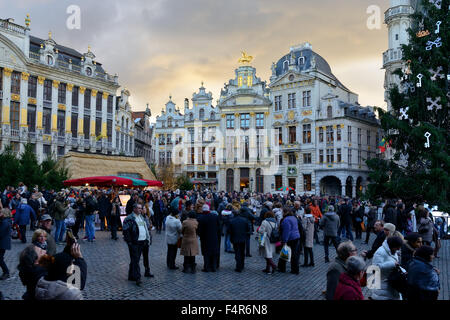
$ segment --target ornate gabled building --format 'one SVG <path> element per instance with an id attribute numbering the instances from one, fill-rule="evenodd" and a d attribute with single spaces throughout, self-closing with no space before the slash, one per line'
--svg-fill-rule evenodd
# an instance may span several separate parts
<path id="1" fill-rule="evenodd" d="M 151 112 L 149 107 L 147 103 L 146 111 L 140 112 L 132 112 L 132 117 L 134 121 L 135 128 L 134 135 L 135 144 L 134 155 L 137 156 L 144 157 L 144 158 L 148 165 L 152 164 L 152 137 L 153 129 L 150 125 Z"/>
<path id="2" fill-rule="evenodd" d="M 192 100 L 192 108 L 189 107 L 189 100 L 185 98 L 184 117 L 184 127 L 182 152 L 186 166 L 185 170 L 196 188 L 208 188 L 211 190 L 217 190 L 218 165 L 217 160 L 217 150 L 219 150 L 219 143 L 216 136 L 219 134 L 220 117 L 218 108 L 212 105 L 212 92 L 206 92 L 202 81 L 202 85 L 197 93 L 193 93 Z"/>
<path id="3" fill-rule="evenodd" d="M 273 156 L 278 168 L 272 177 L 271 190 L 273 192 L 282 187 L 288 186 L 295 189 L 297 193 L 307 193 L 337 195 L 355 195 L 358 188 L 361 192 L 367 183 L 368 169 L 363 159 L 375 156 L 379 125 L 370 107 L 362 108 L 357 102 L 358 96 L 347 88 L 334 76 L 328 63 L 319 55 L 313 51 L 309 42 L 295 47 L 291 47 L 290 52 L 272 65 L 272 75 L 270 79 L 270 97 L 273 102 L 271 109 L 273 120 L 271 126 L 274 133 L 277 152 Z"/>
<path id="4" fill-rule="evenodd" d="M 134 122 L 132 116 L 131 106 L 129 102 L 130 93 L 128 89 L 121 89 L 121 95 L 116 97 L 117 101 L 116 114 L 116 147 L 113 154 L 117 154 L 129 156 L 134 156 L 134 148 L 135 143 L 134 136 Z"/>
<path id="5" fill-rule="evenodd" d="M 168 101 L 165 106 L 160 115 L 156 117 L 156 123 L 154 129 L 153 145 L 155 150 L 155 161 L 158 167 L 171 166 L 173 163 L 175 166 L 174 174 L 182 174 L 181 167 L 178 163 L 174 163 L 173 158 L 174 147 L 182 142 L 182 134 L 184 131 L 184 116 L 176 106 L 176 105 L 172 100 L 172 96 L 170 96 Z M 181 155 L 177 155 L 178 158 Z"/>
<path id="6" fill-rule="evenodd" d="M 220 130 L 222 136 L 220 140 L 221 145 L 218 159 L 219 167 L 219 190 L 233 191 L 235 190 L 265 192 L 270 191 L 271 176 L 273 169 L 271 159 L 272 155 L 270 147 L 270 126 L 271 122 L 270 111 L 272 103 L 269 98 L 269 89 L 265 82 L 256 76 L 256 69 L 250 65 L 252 57 L 243 52 L 243 56 L 239 61 L 241 65 L 235 71 L 235 78 L 230 80 L 221 91 L 218 107 L 221 115 Z"/>
<path id="7" fill-rule="evenodd" d="M 115 116 L 116 92 L 119 87 L 118 77 L 109 75 L 104 69 L 102 64 L 98 62 L 90 48 L 83 54 L 73 49 L 57 44 L 50 32 L 47 39 L 38 38 L 30 35 L 30 21 L 27 17 L 24 27 L 14 23 L 12 19 L 0 20 L 0 120 L 1 126 L 0 139 L 1 149 L 10 144 L 17 152 L 23 151 L 25 143 L 29 142 L 33 145 L 39 161 L 53 154 L 59 157 L 71 150 L 85 152 L 94 152 L 112 155 L 115 149 L 115 132 L 114 128 Z"/>

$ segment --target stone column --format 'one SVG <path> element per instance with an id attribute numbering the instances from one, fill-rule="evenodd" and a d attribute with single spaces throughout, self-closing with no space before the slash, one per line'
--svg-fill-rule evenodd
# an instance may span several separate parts
<path id="1" fill-rule="evenodd" d="M 240 191 L 240 169 L 235 167 L 233 168 L 234 172 L 234 190 L 232 191 Z"/>
<path id="2" fill-rule="evenodd" d="M 67 83 L 66 86 L 66 104 L 65 125 L 65 138 L 66 142 L 65 147 L 65 153 L 69 152 L 71 150 L 72 142 L 72 132 L 71 128 L 72 124 L 72 96 L 73 84 Z"/>
<path id="3" fill-rule="evenodd" d="M 22 72 L 21 78 L 20 91 L 21 95 L 20 96 L 20 130 L 19 134 L 20 138 L 20 152 L 22 153 L 25 149 L 25 145 L 28 141 L 28 131 L 27 118 L 28 96 L 28 80 L 30 73 Z"/>
<path id="4" fill-rule="evenodd" d="M 10 119 L 11 85 L 11 75 L 14 69 L 7 68 L 3 68 L 3 98 L 1 131 L 2 137 L 3 135 L 2 142 L 2 150 L 4 150 L 5 146 L 9 145 L 10 141 Z"/>
<path id="5" fill-rule="evenodd" d="M 102 126 L 101 130 L 102 142 L 102 151 L 103 155 L 108 153 L 107 147 L 108 143 L 107 128 L 107 102 L 108 96 L 109 96 L 107 92 L 103 92 L 102 97 L 102 120 L 101 124 Z"/>
<path id="6" fill-rule="evenodd" d="M 356 183 L 354 180 L 352 183 L 352 198 L 355 198 L 356 196 Z"/>
<path id="7" fill-rule="evenodd" d="M 78 151 L 83 152 L 84 150 L 84 95 L 86 88 L 84 87 L 79 87 L 79 101 L 78 106 L 79 104 L 78 113 L 78 131 L 77 129 L 78 135 Z"/>
<path id="8" fill-rule="evenodd" d="M 91 105 L 90 124 L 90 151 L 93 153 L 97 152 L 96 151 L 96 141 L 97 143 L 96 136 L 96 98 L 98 91 L 99 90 L 93 89 L 91 91 L 91 98 L 90 96 L 91 101 Z"/>
<path id="9" fill-rule="evenodd" d="M 52 157 L 54 153 L 54 155 L 57 156 L 58 138 L 57 118 L 58 108 L 58 87 L 61 81 L 53 80 L 52 87 L 52 101 L 51 122 L 51 134 L 52 138 L 51 147 Z"/>
<path id="10" fill-rule="evenodd" d="M 44 160 L 43 149 L 43 85 L 46 77 L 38 76 L 37 82 L 36 107 L 36 115 L 37 119 L 36 124 L 36 153 L 39 164 Z"/>
<path id="11" fill-rule="evenodd" d="M 344 180 L 344 183 L 341 179 L 341 189 L 342 189 L 341 193 L 342 197 L 345 197 L 346 195 L 346 184 Z"/>
<path id="12" fill-rule="evenodd" d="M 250 192 L 255 192 L 256 188 L 256 169 L 254 168 L 250 168 L 249 173 L 249 188 Z"/>
<path id="13" fill-rule="evenodd" d="M 113 99 L 112 116 L 112 154 L 117 154 L 118 147 L 116 144 L 117 135 L 116 128 L 116 99 L 115 95 L 112 95 Z"/>

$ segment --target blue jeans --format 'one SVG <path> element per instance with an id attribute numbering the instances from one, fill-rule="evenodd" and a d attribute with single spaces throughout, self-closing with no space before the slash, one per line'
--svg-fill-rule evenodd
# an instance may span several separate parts
<path id="1" fill-rule="evenodd" d="M 88 242 L 89 241 L 93 241 L 93 239 L 95 235 L 94 223 L 95 215 L 93 214 L 91 215 L 87 215 L 85 216 L 86 224 L 85 229 Z"/>
<path id="2" fill-rule="evenodd" d="M 56 229 L 55 232 L 55 237 L 54 237 L 56 242 L 61 242 L 63 241 L 63 237 L 66 230 L 64 220 L 55 220 Z"/>
<path id="3" fill-rule="evenodd" d="M 338 236 L 341 237 L 342 233 L 346 234 L 343 236 L 352 241 L 354 240 L 353 237 L 351 229 L 351 225 L 342 225 L 344 226 L 340 226 L 338 230 Z M 342 232 L 343 230 L 344 232 Z"/>

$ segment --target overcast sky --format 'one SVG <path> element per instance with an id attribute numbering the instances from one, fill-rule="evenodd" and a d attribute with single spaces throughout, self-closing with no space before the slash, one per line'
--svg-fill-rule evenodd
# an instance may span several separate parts
<path id="1" fill-rule="evenodd" d="M 16 23 L 23 25 L 26 14 L 30 14 L 32 35 L 47 39 L 48 31 L 52 31 L 52 37 L 57 43 L 86 53 L 88 45 L 109 74 L 118 74 L 121 86 L 130 90 L 133 111 L 143 111 L 148 101 L 154 119 L 172 94 L 172 99 L 182 111 L 185 97 L 192 98 L 192 93 L 198 90 L 203 80 L 207 90 L 212 92 L 215 106 L 224 83 L 233 77 L 242 49 L 254 57 L 252 64 L 256 69 L 258 77 L 269 82 L 271 63 L 289 52 L 289 47 L 307 41 L 311 43 L 314 50 L 328 61 L 335 76 L 348 88 L 359 95 L 359 102 L 364 105 L 385 107 L 383 83 L 382 54 L 388 47 L 387 28 L 383 23 L 385 10 L 389 7 L 389 0 L 223 0 L 98 0 L 94 1 L 36 0 L 0 0 L 0 18 L 14 18 Z M 81 10 L 81 29 L 70 30 L 65 26 L 69 15 L 66 11 L 70 5 L 78 5 Z M 381 10 L 381 29 L 369 30 L 366 23 L 370 15 L 366 11 L 369 5 L 378 5 Z"/>

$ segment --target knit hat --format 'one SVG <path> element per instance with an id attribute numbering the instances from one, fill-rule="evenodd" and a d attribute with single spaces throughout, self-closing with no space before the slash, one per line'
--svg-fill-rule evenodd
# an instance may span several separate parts
<path id="1" fill-rule="evenodd" d="M 330 212 L 334 212 L 334 206 L 330 205 L 328 207 L 328 211 Z"/>
<path id="2" fill-rule="evenodd" d="M 202 211 L 205 212 L 209 212 L 210 211 L 210 207 L 206 204 L 205 203 L 202 207 Z"/>
<path id="3" fill-rule="evenodd" d="M 390 223 L 386 223 L 385 225 L 384 223 L 384 229 L 387 229 L 391 235 L 392 234 L 395 232 L 396 228 L 394 224 Z"/>

